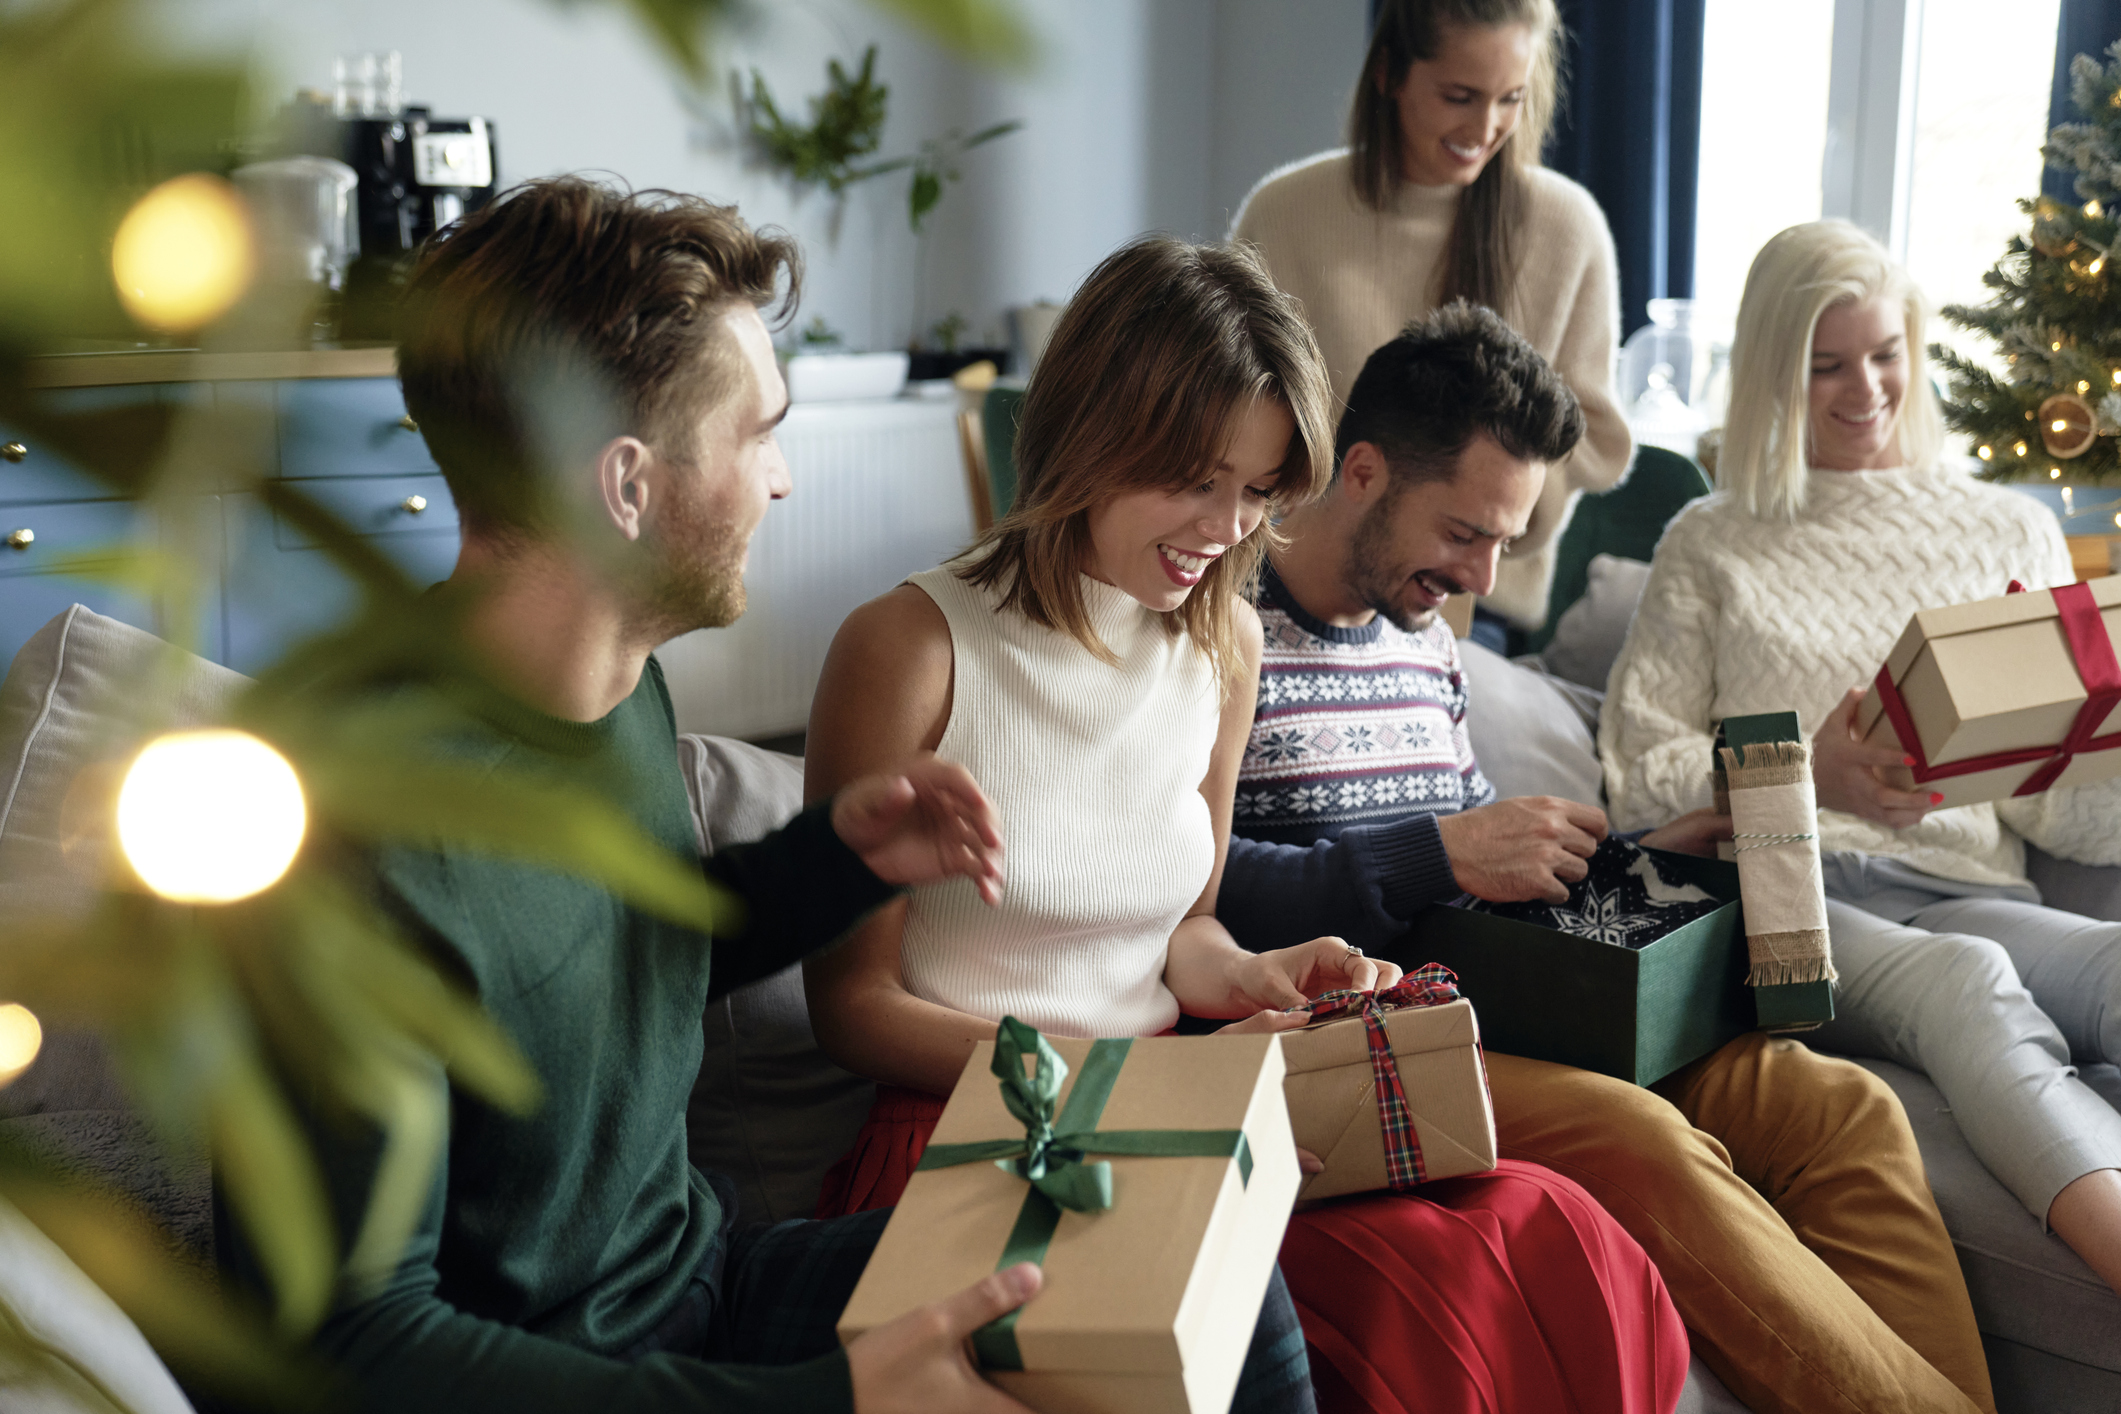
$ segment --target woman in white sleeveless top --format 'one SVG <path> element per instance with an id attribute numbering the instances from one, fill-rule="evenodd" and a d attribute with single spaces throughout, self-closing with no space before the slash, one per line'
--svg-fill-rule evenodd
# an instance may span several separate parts
<path id="1" fill-rule="evenodd" d="M 1399 975 L 1330 937 L 1264 955 L 1242 951 L 1214 917 L 1238 767 L 1256 694 L 1261 628 L 1245 597 L 1263 553 L 1268 511 L 1317 495 L 1331 473 L 1328 380 L 1296 306 L 1246 251 L 1151 238 L 1121 250 L 1092 273 L 1055 330 L 1027 399 L 1018 433 L 1019 505 L 969 554 L 857 610 L 837 636 L 812 712 L 806 788 L 822 796 L 881 754 L 935 749 L 970 766 L 1001 817 L 1009 852 L 1003 900 L 990 910 L 971 889 L 923 888 L 881 911 L 807 971 L 812 1019 L 822 1046 L 842 1064 L 882 1082 L 877 1106 L 854 1149 L 828 1180 L 820 1212 L 849 1212 L 894 1203 L 974 1045 L 1008 1012 L 1061 1035 L 1156 1035 L 1185 1013 L 1262 1031 L 1304 1024 L 1283 1010 L 1331 988 L 1388 985 Z M 1536 1166 L 1506 1161 L 1494 1174 L 1428 1184 L 1421 1196 L 1369 1195 L 1297 1214 L 1282 1251 L 1322 1408 L 1670 1410 L 1685 1374 L 1687 1339 L 1656 1272 L 1633 1241 L 1576 1185 Z"/>

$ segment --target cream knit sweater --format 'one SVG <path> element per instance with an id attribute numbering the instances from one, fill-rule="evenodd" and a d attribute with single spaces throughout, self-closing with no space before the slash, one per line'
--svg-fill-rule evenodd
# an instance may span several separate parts
<path id="1" fill-rule="evenodd" d="M 1151 1036 L 1175 1024 L 1180 1006 L 1163 981 L 1171 934 L 1206 887 L 1217 855 L 1213 821 L 1202 793 L 1220 721 L 1219 691 L 1212 668 L 1189 637 L 1167 635 L 1160 619 L 1120 589 L 1085 578 L 1079 581 L 1093 628 L 1119 662 L 1103 663 L 1072 637 L 998 607 L 998 593 L 966 583 L 948 566 L 910 576 L 947 617 L 954 655 L 951 711 L 937 752 L 968 767 L 994 806 L 1008 847 L 1008 881 L 999 907 L 988 907 L 963 878 L 912 890 L 901 950 L 903 978 L 912 994 L 994 1022 L 1009 1013 L 1051 1034 L 1079 1037 Z"/>
<path id="2" fill-rule="evenodd" d="M 1728 715 L 1794 710 L 1809 737 L 1852 686 L 1868 683 L 1916 610 L 1999 596 L 2013 578 L 2033 589 L 2071 582 L 2073 575 L 2058 521 L 2037 502 L 1952 469 L 1810 473 L 1806 506 L 1791 524 L 1753 518 L 1724 492 L 1696 501 L 1675 518 L 1660 541 L 1640 607 L 1610 678 L 1599 736 L 1612 818 L 1620 830 L 1657 825 L 1709 803 L 1712 723 Z M 1930 874 L 1973 883 L 2005 884 L 2024 880 L 2023 838 L 2086 863 L 2121 863 L 2121 783 L 2100 783 L 2022 799 L 1936 811 L 1899 832 L 1840 812 L 1820 811 L 1820 848 L 1893 855 Z"/>
<path id="3" fill-rule="evenodd" d="M 1345 149 L 1304 160 L 1271 173 L 1247 196 L 1231 234 L 1258 247 L 1278 286 L 1301 301 L 1325 355 L 1337 400 L 1344 400 L 1369 354 L 1434 307 L 1440 268 L 1461 188 L 1404 186 L 1390 211 L 1372 211 L 1354 193 Z M 1582 403 L 1589 429 L 1575 453 L 1549 476 L 1525 536 L 1502 563 L 1489 606 L 1528 628 L 1542 622 L 1553 569 L 1551 548 L 1579 491 L 1605 489 L 1619 480 L 1631 457 L 1632 441 L 1613 394 L 1618 299 L 1615 248 L 1602 213 L 1587 191 L 1557 173 L 1537 168 L 1532 177 L 1518 283 L 1502 314 L 1561 374 Z"/>

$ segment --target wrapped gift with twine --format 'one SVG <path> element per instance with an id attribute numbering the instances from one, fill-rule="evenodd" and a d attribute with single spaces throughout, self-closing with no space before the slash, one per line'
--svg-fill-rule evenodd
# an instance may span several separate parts
<path id="1" fill-rule="evenodd" d="M 1491 1170 L 1496 1163 L 1496 1135 L 1476 1016 L 1448 969 L 1428 963 L 1385 990 L 1327 992 L 1310 1004 L 1311 1022 L 1304 1030 L 1281 1033 L 1288 1069 L 1284 1083 L 1296 1145 L 1319 1156 L 1326 1168 L 1306 1178 L 1299 1195 L 1307 1201 L 1377 1190 L 1406 1192 L 1429 1180 Z"/>
<path id="2" fill-rule="evenodd" d="M 1727 719 L 1717 755 L 1719 795 L 1733 822 L 1732 850 L 1738 867 L 1749 958 L 1748 984 L 1754 988 L 1761 1026 L 1776 1031 L 1808 1030 L 1832 1018 L 1831 983 L 1837 976 L 1832 963 L 1817 834 L 1817 811 L 1809 742 L 1800 735 L 1793 712 Z"/>
<path id="3" fill-rule="evenodd" d="M 1047 1038 L 1015 1018 L 1004 1018 L 994 1040 L 975 1049 L 838 1325 L 842 1342 L 1023 1260 L 1043 1266 L 1046 1283 L 1032 1302 L 974 1333 L 972 1350 L 988 1379 L 1042 1414 L 1114 1414 L 1168 1410 L 1221 1414 L 1232 1398 L 1300 1180 L 1281 1085 L 1285 1066 L 1277 1035 L 1088 1040 Z"/>

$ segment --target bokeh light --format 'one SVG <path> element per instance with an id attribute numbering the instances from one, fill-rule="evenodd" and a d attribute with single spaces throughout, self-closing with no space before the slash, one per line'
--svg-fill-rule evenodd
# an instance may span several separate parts
<path id="1" fill-rule="evenodd" d="M 256 264 L 256 241 L 246 205 L 232 184 L 208 173 L 191 173 L 160 184 L 135 203 L 118 228 L 112 252 L 112 269 L 119 295 L 129 313 L 143 325 L 165 332 L 185 332 L 206 326 L 229 310 L 249 286 Z"/>
<path id="2" fill-rule="evenodd" d="M 306 826 L 306 808 L 298 779 L 289 763 L 262 740 L 241 731 L 218 729 L 175 733 L 153 740 L 132 763 L 118 794 L 116 824 L 122 852 L 142 881 L 157 894 L 179 902 L 224 903 L 248 897 L 272 885 L 287 870 L 300 846 Z"/>
<path id="3" fill-rule="evenodd" d="M 36 1016 L 25 1007 L 15 1003 L 0 1004 L 0 1087 L 9 1084 L 26 1070 L 40 1051 L 43 1037 L 42 1028 Z"/>

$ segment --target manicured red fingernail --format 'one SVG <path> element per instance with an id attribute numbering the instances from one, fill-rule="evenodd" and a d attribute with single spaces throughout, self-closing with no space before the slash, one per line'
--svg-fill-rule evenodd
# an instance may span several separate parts
<path id="1" fill-rule="evenodd" d="M 1931 792 L 1929 798 L 1930 803 L 1932 806 L 1942 804 L 1944 797 L 1941 792 Z"/>
<path id="2" fill-rule="evenodd" d="M 1912 767 L 1917 764 L 1915 759 L 1912 754 L 1903 755 L 1903 765 Z"/>

